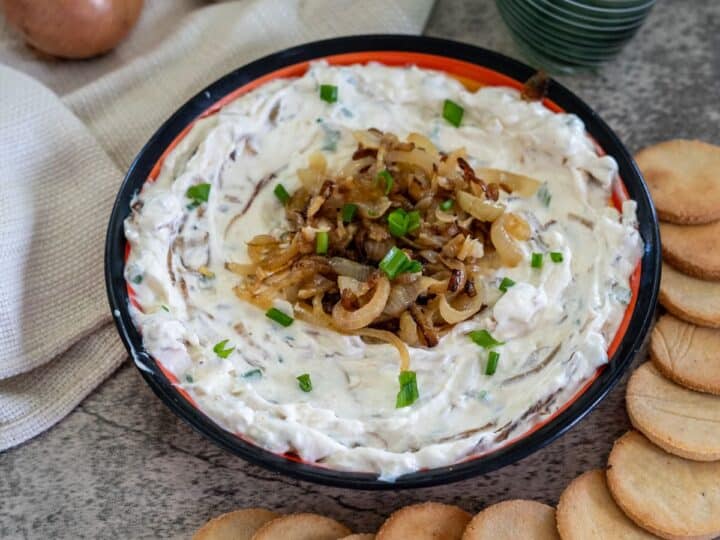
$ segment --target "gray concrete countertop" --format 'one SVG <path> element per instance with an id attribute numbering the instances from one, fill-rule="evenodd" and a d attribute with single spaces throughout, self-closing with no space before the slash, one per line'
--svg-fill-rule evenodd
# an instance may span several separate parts
<path id="1" fill-rule="evenodd" d="M 239 507 L 263 506 L 283 512 L 316 511 L 338 518 L 359 531 L 374 531 L 392 510 L 406 504 L 431 499 L 459 505 L 472 512 L 505 498 L 524 497 L 555 504 L 565 485 L 581 471 L 603 466 L 613 441 L 629 427 L 623 406 L 624 382 L 614 389 L 596 410 L 564 437 L 528 458 L 494 473 L 448 486 L 401 492 L 363 492 L 329 488 L 293 480 L 251 465 L 220 450 L 188 428 L 159 402 L 131 365 L 126 364 L 55 428 L 22 446 L 0 455 L 0 538 L 189 538 L 194 530 L 211 517 Z M 558 78 L 589 103 L 618 133 L 632 151 L 650 143 L 674 137 L 697 138 L 720 144 L 720 3 L 715 0 L 660 0 L 642 30 L 618 58 L 597 72 Z M 462 40 L 521 58 L 491 0 L 439 0 L 430 19 L 426 34 Z"/>

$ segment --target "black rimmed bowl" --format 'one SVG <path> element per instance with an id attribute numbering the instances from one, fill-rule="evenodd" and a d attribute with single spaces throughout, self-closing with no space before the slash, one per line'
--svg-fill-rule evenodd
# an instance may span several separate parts
<path id="1" fill-rule="evenodd" d="M 300 479 L 347 488 L 370 489 L 392 489 L 428 486 L 449 483 L 492 471 L 521 459 L 550 443 L 577 423 L 602 400 L 628 367 L 648 335 L 655 311 L 660 273 L 660 250 L 657 220 L 646 186 L 630 154 L 618 138 L 590 107 L 566 88 L 552 80 L 545 104 L 549 109 L 576 114 L 582 120 L 600 151 L 609 154 L 617 161 L 622 182 L 618 182 L 613 196 L 616 203 L 628 197 L 636 201 L 639 228 L 645 247 L 641 261 L 631 278 L 631 286 L 635 293 L 619 331 L 609 349 L 610 362 L 599 369 L 593 378 L 555 414 L 500 448 L 453 465 L 406 474 L 392 482 L 380 481 L 375 474 L 340 471 L 299 460 L 297 456 L 272 453 L 222 428 L 199 410 L 185 392 L 176 386 L 174 377 L 144 349 L 141 335 L 131 320 L 129 287 L 123 276 L 128 247 L 124 236 L 123 221 L 129 216 L 131 199 L 149 178 L 154 178 L 165 155 L 182 137 L 197 118 L 214 113 L 225 103 L 275 77 L 299 76 L 306 70 L 309 60 L 326 59 L 332 64 L 350 64 L 376 61 L 393 66 L 412 65 L 444 71 L 473 89 L 483 85 L 504 85 L 518 87 L 535 72 L 531 67 L 497 53 L 465 44 L 441 39 L 400 35 L 372 35 L 341 38 L 315 42 L 285 50 L 258 60 L 229 73 L 193 97 L 165 122 L 143 148 L 131 166 L 121 187 L 110 218 L 106 242 L 105 263 L 106 282 L 110 305 L 119 334 L 144 379 L 170 409 L 199 432 L 223 448 L 251 462 Z"/>

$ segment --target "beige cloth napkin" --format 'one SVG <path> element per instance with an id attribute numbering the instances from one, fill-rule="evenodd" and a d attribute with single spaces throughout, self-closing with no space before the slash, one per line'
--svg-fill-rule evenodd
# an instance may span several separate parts
<path id="1" fill-rule="evenodd" d="M 104 290 L 103 265 L 104 234 L 112 203 L 125 171 L 146 140 L 179 105 L 221 75 L 252 60 L 282 48 L 317 39 L 357 33 L 420 33 L 432 5 L 432 0 L 245 0 L 217 3 L 186 0 L 147 0 L 139 25 L 120 47 L 106 57 L 82 62 L 40 61 L 7 26 L 0 15 L 0 283 L 0 450 L 20 444 L 58 422 L 127 357 L 112 324 Z"/>

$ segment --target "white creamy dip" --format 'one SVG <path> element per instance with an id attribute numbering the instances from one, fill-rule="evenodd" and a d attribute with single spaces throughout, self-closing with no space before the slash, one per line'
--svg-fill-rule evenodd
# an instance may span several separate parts
<path id="1" fill-rule="evenodd" d="M 293 451 L 305 460 L 341 470 L 372 471 L 389 480 L 408 472 L 452 464 L 518 436 L 561 407 L 608 358 L 606 352 L 630 300 L 629 278 L 642 253 L 642 241 L 636 229 L 635 202 L 624 202 L 622 214 L 608 204 L 618 166 L 610 156 L 599 157 L 580 120 L 574 115 L 552 113 L 539 103 L 522 101 L 517 90 L 491 86 L 470 93 L 457 81 L 441 73 L 417 68 L 390 68 L 379 65 L 332 67 L 319 61 L 302 78 L 275 80 L 242 96 L 196 124 L 163 163 L 159 177 L 138 193 L 124 228 L 132 249 L 125 269 L 139 307 L 132 312 L 148 352 L 174 374 L 204 412 L 229 431 L 239 433 L 273 452 Z M 226 261 L 246 262 L 246 242 L 256 235 L 286 229 L 285 214 L 272 189 L 280 182 L 290 191 L 299 186 L 295 170 L 306 167 L 310 153 L 323 152 L 332 171 L 347 162 L 356 146 L 352 131 L 372 127 L 397 134 L 401 139 L 411 132 L 423 133 L 443 152 L 465 147 L 472 166 L 499 168 L 531 176 L 545 183 L 531 198 L 500 195 L 509 210 L 523 216 L 533 229 L 532 239 L 521 243 L 526 257 L 517 267 L 500 269 L 484 283 L 490 305 L 469 321 L 459 324 L 432 349 L 411 348 L 411 367 L 417 374 L 420 397 L 411 407 L 395 409 L 398 389 L 398 352 L 387 344 L 371 344 L 296 320 L 287 329 L 268 319 L 261 310 L 238 299 L 231 290 L 240 279 L 223 268 Z M 468 339 L 468 331 L 485 328 L 504 344 L 494 349 L 501 355 L 495 375 L 484 375 L 488 352 Z M 202 182 L 212 184 L 208 202 L 194 209 L 186 195 L 188 187 Z M 465 108 L 459 129 L 442 119 L 443 100 L 451 99 Z M 320 84 L 337 85 L 338 101 L 331 104 L 318 98 Z M 312 379 L 312 392 L 302 392 L 295 377 L 306 372 Z M 226 359 L 218 356 L 212 348 L 224 339 L 233 350 Z M 530 267 L 532 252 L 545 253 L 542 268 Z M 517 283 L 504 293 L 497 288 L 505 276 Z M 563 262 L 551 262 L 548 252 L 562 252 Z M 291 305 L 280 303 L 276 306 L 292 315 Z M 214 278 L 197 272 L 207 266 Z"/>

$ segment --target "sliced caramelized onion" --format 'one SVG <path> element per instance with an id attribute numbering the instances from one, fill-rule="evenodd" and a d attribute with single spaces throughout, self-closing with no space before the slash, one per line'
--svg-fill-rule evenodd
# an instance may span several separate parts
<path id="1" fill-rule="evenodd" d="M 482 308 L 484 299 L 482 294 L 477 294 L 461 309 L 457 309 L 450 304 L 446 295 L 439 296 L 438 308 L 440 314 L 445 321 L 450 324 L 456 324 L 469 318 L 476 314 Z"/>
<path id="2" fill-rule="evenodd" d="M 428 177 L 432 176 L 434 161 L 430 154 L 418 148 L 415 148 L 408 151 L 394 150 L 387 153 L 386 160 L 392 163 L 399 163 L 408 166 L 417 167 L 424 171 Z"/>
<path id="3" fill-rule="evenodd" d="M 518 265 L 523 260 L 523 252 L 510 235 L 506 228 L 506 215 L 503 215 L 492 224 L 490 234 L 491 240 L 501 258 L 503 264 L 513 267 Z"/>
<path id="4" fill-rule="evenodd" d="M 418 279 L 415 279 L 408 283 L 400 283 L 392 287 L 387 303 L 382 313 L 388 315 L 394 318 L 399 316 L 412 304 L 417 300 L 418 296 L 427 293 L 429 287 L 439 282 L 429 277 L 422 277 Z M 411 274 L 402 274 L 398 281 L 404 276 L 408 276 Z"/>
<path id="5" fill-rule="evenodd" d="M 225 262 L 225 268 L 231 272 L 238 275 L 242 276 L 246 276 L 251 275 L 256 272 L 256 265 L 252 264 L 244 264 L 232 262 Z"/>
<path id="6" fill-rule="evenodd" d="M 359 329 L 368 326 L 377 318 L 381 315 L 386 304 L 390 293 L 391 288 L 389 280 L 384 276 L 380 276 L 377 281 L 373 295 L 367 303 L 358 309 L 353 311 L 346 310 L 341 303 L 336 304 L 333 309 L 332 314 L 334 324 L 339 328 L 346 331 Z"/>
<path id="7" fill-rule="evenodd" d="M 380 147 L 381 140 L 382 134 L 374 130 L 359 130 L 352 133 L 352 134 L 356 141 L 363 147 L 376 149 Z"/>
<path id="8" fill-rule="evenodd" d="M 342 275 L 338 277 L 337 282 L 338 288 L 341 292 L 345 290 L 349 290 L 350 291 L 357 296 L 362 296 L 366 294 L 369 290 L 369 285 L 366 281 L 361 281 L 351 277 Z"/>
<path id="9" fill-rule="evenodd" d="M 368 278 L 373 270 L 370 266 L 359 263 L 343 257 L 331 257 L 328 262 L 332 268 L 338 275 L 351 277 L 359 281 L 367 281 Z"/>
<path id="10" fill-rule="evenodd" d="M 387 197 L 383 197 L 371 203 L 359 202 L 357 204 L 360 215 L 365 218 L 371 220 L 376 220 L 384 215 L 390 207 L 392 203 Z"/>
<path id="11" fill-rule="evenodd" d="M 524 197 L 530 197 L 539 189 L 541 182 L 533 178 L 523 175 L 498 169 L 486 168 L 479 168 L 475 170 L 476 175 L 489 183 L 494 183 L 501 184 L 510 188 L 512 192 Z"/>
<path id="12" fill-rule="evenodd" d="M 509 212 L 505 217 L 505 228 L 512 237 L 518 240 L 527 241 L 531 236 L 531 229 L 528 223 L 524 219 L 517 215 Z"/>
<path id="13" fill-rule="evenodd" d="M 351 160 L 341 168 L 337 175 L 341 178 L 346 178 L 355 176 L 362 170 L 369 167 L 375 163 L 375 158 L 368 156 L 363 158 L 355 160 Z"/>
<path id="14" fill-rule="evenodd" d="M 437 161 L 440 159 L 440 155 L 434 144 L 425 136 L 416 132 L 412 132 L 407 137 L 407 141 L 413 143 L 417 147 L 423 150 L 429 154 L 433 161 Z"/>
<path id="15" fill-rule="evenodd" d="M 500 217 L 504 211 L 504 205 L 498 202 L 480 198 L 463 191 L 459 191 L 456 195 L 458 204 L 463 210 L 471 215 L 475 218 L 482 221 L 494 221 Z"/>
<path id="16" fill-rule="evenodd" d="M 400 338 L 391 332 L 372 328 L 363 328 L 351 332 L 352 334 L 371 338 L 386 342 L 396 347 L 400 356 L 400 370 L 405 371 L 409 369 L 410 365 L 410 356 L 406 346 Z"/>
<path id="17" fill-rule="evenodd" d="M 402 341 L 411 346 L 417 346 L 419 345 L 417 324 L 408 311 L 404 311 L 399 318 L 399 326 L 398 335 Z"/>

